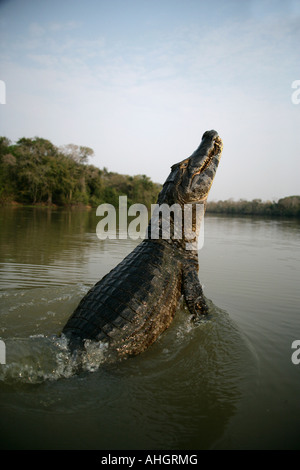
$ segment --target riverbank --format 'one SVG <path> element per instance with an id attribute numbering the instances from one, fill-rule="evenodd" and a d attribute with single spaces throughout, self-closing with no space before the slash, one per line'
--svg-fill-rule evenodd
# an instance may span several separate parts
<path id="1" fill-rule="evenodd" d="M 268 201 L 264 202 L 260 199 L 256 199 L 249 201 L 241 199 L 238 201 L 231 200 L 214 202 L 208 202 L 207 207 L 207 213 L 216 214 L 240 215 L 261 216 L 290 217 L 300 218 L 300 196 L 289 196 L 278 200 L 278 202 L 272 201 Z"/>
<path id="2" fill-rule="evenodd" d="M 285 217 L 300 218 L 300 196 L 291 196 L 281 199 L 277 202 L 264 202 L 258 199 L 251 201 L 242 200 L 238 201 L 229 200 L 214 202 L 216 201 L 208 201 L 206 209 L 206 214 L 217 215 L 242 216 Z M 89 210 L 96 209 L 100 203 L 98 204 L 86 204 L 79 202 L 61 204 L 57 204 L 45 202 L 31 203 L 24 203 L 13 200 L 2 200 L 0 203 L 0 207 L 8 207 L 15 208 L 22 207 L 52 209 Z M 116 195 L 112 205 L 118 208 L 118 201 L 119 195 Z M 151 204 L 147 203 L 150 209 Z M 129 200 L 129 205 L 133 202 Z M 112 202 L 106 201 L 104 201 L 110 203 Z"/>

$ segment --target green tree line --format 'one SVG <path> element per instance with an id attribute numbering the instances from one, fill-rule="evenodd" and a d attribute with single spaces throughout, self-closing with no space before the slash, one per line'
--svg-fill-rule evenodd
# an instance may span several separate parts
<path id="1" fill-rule="evenodd" d="M 73 144 L 57 147 L 48 140 L 43 138 L 21 138 L 13 145 L 7 137 L 0 137 L 0 203 L 5 204 L 13 201 L 23 204 L 41 204 L 50 205 L 54 204 L 59 206 L 80 204 L 93 206 L 97 206 L 102 203 L 110 203 L 117 207 L 120 195 L 127 195 L 129 205 L 137 202 L 149 206 L 156 201 L 161 185 L 152 182 L 150 178 L 145 175 L 132 176 L 109 172 L 106 168 L 100 169 L 88 163 L 88 159 L 93 156 L 94 152 L 91 148 Z M 207 213 L 215 213 L 237 215 L 254 215 L 287 216 L 300 217 L 300 196 L 290 196 L 281 199 L 277 202 L 271 201 L 264 202 L 260 199 L 235 201 L 230 199 L 225 201 L 207 202 Z"/>
<path id="2" fill-rule="evenodd" d="M 300 196 L 290 196 L 278 200 L 278 202 L 272 201 L 263 201 L 260 199 L 256 199 L 249 201 L 241 199 L 238 201 L 230 200 L 214 202 L 208 202 L 206 211 L 209 213 L 214 213 L 236 215 L 251 215 L 274 216 L 300 217 Z"/>
<path id="3" fill-rule="evenodd" d="M 21 138 L 14 145 L 5 137 L 0 137 L 0 203 L 5 204 L 13 201 L 24 204 L 69 205 L 79 204 L 96 206 L 104 202 L 117 205 L 119 195 L 127 195 L 129 204 L 137 202 L 150 206 L 150 204 L 155 203 L 161 186 L 152 182 L 150 178 L 145 175 L 131 176 L 110 172 L 105 168 L 100 169 L 88 163 L 88 158 L 93 156 L 94 152 L 91 148 L 69 144 L 59 148 L 54 145 L 48 140 L 39 137 L 31 138 Z"/>

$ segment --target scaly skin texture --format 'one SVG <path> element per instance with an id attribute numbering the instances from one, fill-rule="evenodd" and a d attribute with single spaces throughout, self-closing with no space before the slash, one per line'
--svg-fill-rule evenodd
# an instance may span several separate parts
<path id="1" fill-rule="evenodd" d="M 183 235 L 179 240 L 174 233 L 175 219 L 171 211 L 170 237 L 165 240 L 163 232 L 163 216 L 158 219 L 158 234 L 154 235 L 153 228 L 154 220 L 150 221 L 146 238 L 120 263 L 89 290 L 65 325 L 62 332 L 68 338 L 71 350 L 83 348 L 85 339 L 108 342 L 110 347 L 121 357 L 138 354 L 146 350 L 172 322 L 179 300 L 183 294 L 192 318 L 208 312 L 198 275 L 197 235 L 199 231 L 199 222 L 196 218 L 196 206 L 205 203 L 219 163 L 223 145 L 216 131 L 206 131 L 203 136 L 200 146 L 190 157 L 173 166 L 158 198 L 158 205 L 167 204 L 169 207 L 176 203 L 184 211 L 187 206 L 191 213 L 194 232 L 191 237 L 183 223 Z"/>

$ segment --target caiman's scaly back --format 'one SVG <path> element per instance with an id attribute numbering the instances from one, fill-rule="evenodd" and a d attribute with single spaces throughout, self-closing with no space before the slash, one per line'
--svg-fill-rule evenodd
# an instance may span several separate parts
<path id="1" fill-rule="evenodd" d="M 172 166 L 171 171 L 158 197 L 157 204 L 176 207 L 182 215 L 181 219 L 182 237 L 178 236 L 178 230 L 174 213 L 170 219 L 170 237 L 164 237 L 164 217 L 157 217 L 157 229 L 153 231 L 154 219 L 150 221 L 146 238 L 130 254 L 91 289 L 80 302 L 63 329 L 63 333 L 68 339 L 72 350 L 84 347 L 84 340 L 91 340 L 105 342 L 121 356 L 135 355 L 140 353 L 150 346 L 172 321 L 179 299 L 183 294 L 189 310 L 193 317 L 206 313 L 207 309 L 198 275 L 198 255 L 196 247 L 199 229 L 196 215 L 199 205 L 204 206 L 220 160 L 223 144 L 216 131 L 212 130 L 204 133 L 200 145 L 191 156 Z M 192 221 L 192 226 L 187 228 L 187 220 Z"/>

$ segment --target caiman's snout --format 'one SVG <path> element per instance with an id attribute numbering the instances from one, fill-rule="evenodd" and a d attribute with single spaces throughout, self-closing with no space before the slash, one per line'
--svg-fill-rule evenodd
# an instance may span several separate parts
<path id="1" fill-rule="evenodd" d="M 202 140 L 198 148 L 191 157 L 191 165 L 193 168 L 197 168 L 199 173 L 203 171 L 208 165 L 212 161 L 213 157 L 219 155 L 220 157 L 223 147 L 222 139 L 219 137 L 218 132 L 214 130 L 210 130 L 205 132 L 202 137 Z"/>
<path id="2" fill-rule="evenodd" d="M 214 130 L 212 130 L 204 132 L 203 137 L 202 135 L 202 140 L 206 139 L 210 139 L 212 140 L 216 138 L 217 136 L 218 138 L 218 132 Z"/>
<path id="3" fill-rule="evenodd" d="M 182 191 L 181 197 L 185 202 L 190 201 L 197 201 L 206 199 L 216 173 L 223 147 L 223 143 L 217 131 L 211 130 L 204 133 L 200 144 L 196 151 L 186 160 L 182 163 L 185 163 L 186 172 L 183 176 L 182 187 L 186 189 Z M 183 164 L 180 168 L 184 168 Z"/>

